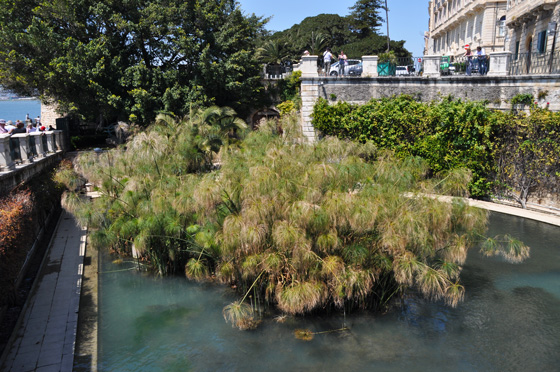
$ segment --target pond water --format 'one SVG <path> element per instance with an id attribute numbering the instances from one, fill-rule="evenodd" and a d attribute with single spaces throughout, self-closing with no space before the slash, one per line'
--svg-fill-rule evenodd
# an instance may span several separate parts
<path id="1" fill-rule="evenodd" d="M 363 313 L 346 317 L 336 316 L 288 318 L 283 324 L 266 318 L 256 331 L 240 331 L 225 323 L 221 311 L 236 298 L 226 288 L 190 283 L 180 278 L 155 279 L 130 271 L 109 272 L 124 269 L 106 260 L 100 275 L 100 295 L 99 370 L 106 371 L 369 371 L 560 371 L 560 228 L 502 214 L 491 214 L 489 235 L 509 233 L 531 246 L 531 257 L 522 264 L 512 265 L 498 258 L 483 258 L 474 248 L 470 253 L 461 278 L 466 288 L 465 301 L 455 309 L 417 299 L 407 299 L 402 307 L 384 315 Z M 294 335 L 295 329 L 304 328 L 317 332 L 339 329 L 345 321 L 349 331 L 318 334 L 310 341 L 297 340 Z"/>

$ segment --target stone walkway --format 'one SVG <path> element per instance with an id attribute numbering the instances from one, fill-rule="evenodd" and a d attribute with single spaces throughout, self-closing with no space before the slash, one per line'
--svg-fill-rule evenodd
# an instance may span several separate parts
<path id="1" fill-rule="evenodd" d="M 72 371 L 78 320 L 78 314 L 86 240 L 86 230 L 79 227 L 70 213 L 63 211 L 61 215 L 40 272 L 24 308 L 1 363 L 0 371 L 32 371 L 43 372 L 60 371 L 64 372 Z"/>

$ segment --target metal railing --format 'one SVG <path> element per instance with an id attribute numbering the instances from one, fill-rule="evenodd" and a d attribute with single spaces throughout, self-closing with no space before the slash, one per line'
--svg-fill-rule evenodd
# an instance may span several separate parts
<path id="1" fill-rule="evenodd" d="M 472 57 L 462 56 L 457 57 L 451 56 L 445 56 L 440 59 L 440 73 L 442 76 L 451 75 L 486 75 L 490 68 L 490 59 L 486 56 L 479 56 L 473 55 Z"/>
<path id="2" fill-rule="evenodd" d="M 510 75 L 544 74 L 556 74 L 560 73 L 560 51 L 555 52 L 541 53 L 530 53 L 514 54 L 511 56 L 510 71 L 509 70 Z"/>
<path id="3" fill-rule="evenodd" d="M 378 74 L 381 76 L 390 76 L 409 77 L 421 75 L 423 68 L 423 57 L 398 57 L 395 65 L 388 69 L 382 62 L 378 62 Z"/>

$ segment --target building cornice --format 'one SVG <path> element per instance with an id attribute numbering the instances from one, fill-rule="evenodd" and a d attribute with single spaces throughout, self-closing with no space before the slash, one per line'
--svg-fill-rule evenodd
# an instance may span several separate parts
<path id="1" fill-rule="evenodd" d="M 507 11 L 506 16 L 506 25 L 510 28 L 516 28 L 537 18 L 538 14 L 541 12 L 545 12 L 552 11 L 560 2 L 557 0 L 533 0 L 529 1 L 526 1 L 522 3 L 511 6 Z"/>

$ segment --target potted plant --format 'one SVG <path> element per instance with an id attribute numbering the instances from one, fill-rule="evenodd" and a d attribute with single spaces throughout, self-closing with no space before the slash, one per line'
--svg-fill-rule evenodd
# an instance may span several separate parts
<path id="1" fill-rule="evenodd" d="M 396 73 L 397 58 L 395 55 L 394 51 L 388 51 L 390 52 L 382 53 L 379 56 L 378 63 L 377 67 L 379 76 L 394 76 Z"/>

